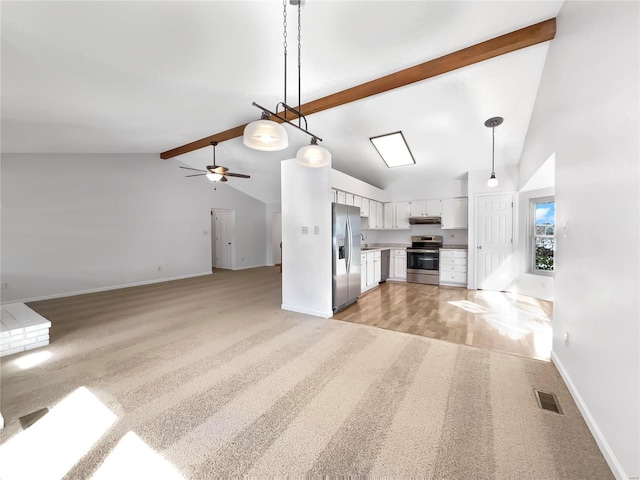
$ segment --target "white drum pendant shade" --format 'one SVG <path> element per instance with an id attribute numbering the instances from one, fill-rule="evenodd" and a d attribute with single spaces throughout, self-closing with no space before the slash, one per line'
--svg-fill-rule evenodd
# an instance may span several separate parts
<path id="1" fill-rule="evenodd" d="M 332 156 L 329 150 L 314 143 L 312 143 L 299 149 L 296 156 L 297 163 L 303 166 L 315 168 L 324 167 L 330 165 Z"/>
<path id="2" fill-rule="evenodd" d="M 280 124 L 270 120 L 261 119 L 250 123 L 245 127 L 243 137 L 243 144 L 252 149 L 263 151 L 277 151 L 282 150 L 288 147 L 288 136 L 284 127 Z"/>

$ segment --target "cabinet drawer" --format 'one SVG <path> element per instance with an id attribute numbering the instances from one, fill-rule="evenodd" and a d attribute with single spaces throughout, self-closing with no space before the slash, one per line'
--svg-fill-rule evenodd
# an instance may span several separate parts
<path id="1" fill-rule="evenodd" d="M 440 260 L 440 265 L 446 265 L 444 266 L 455 265 L 466 266 L 467 264 L 467 259 L 465 258 L 452 258 L 444 257 L 444 259 L 441 255 Z"/>
<path id="2" fill-rule="evenodd" d="M 394 256 L 405 256 L 406 258 L 406 250 L 404 249 L 392 249 L 391 254 Z"/>
<path id="3" fill-rule="evenodd" d="M 440 283 L 450 283 L 467 284 L 467 274 L 458 272 L 447 272 L 445 273 L 441 272 L 439 278 Z"/>
<path id="4" fill-rule="evenodd" d="M 461 273 L 466 273 L 467 269 L 467 267 L 463 265 L 441 265 L 440 268 L 440 272 L 443 273 L 450 273 L 454 272 Z"/>
<path id="5" fill-rule="evenodd" d="M 440 250 L 440 257 L 443 258 L 467 258 L 467 251 L 463 250 Z"/>

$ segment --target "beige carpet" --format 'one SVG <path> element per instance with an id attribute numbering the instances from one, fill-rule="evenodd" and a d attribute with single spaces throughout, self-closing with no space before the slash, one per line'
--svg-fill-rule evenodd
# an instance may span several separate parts
<path id="1" fill-rule="evenodd" d="M 7 426 L 0 434 L 0 455 L 15 451 L 19 439 L 53 413 L 59 401 L 83 386 L 117 417 L 96 442 L 86 445 L 83 456 L 68 471 L 65 478 L 110 478 L 105 461 L 119 464 L 131 478 L 141 478 L 119 455 L 124 436 L 132 432 L 167 465 L 171 465 L 186 479 L 238 476 L 329 475 L 412 477 L 446 479 L 605 479 L 613 477 L 553 364 L 361 325 L 315 318 L 280 310 L 280 275 L 275 267 L 232 272 L 220 271 L 210 276 L 28 304 L 52 322 L 50 358 L 27 369 L 17 366 L 24 353 L 2 359 L 1 408 Z M 544 411 L 538 408 L 532 389 L 556 392 L 565 416 Z M 17 418 L 45 407 L 53 410 L 23 433 Z M 66 452 L 69 432 L 61 428 L 47 447 Z M 1 479 L 19 478 L 1 470 Z"/>

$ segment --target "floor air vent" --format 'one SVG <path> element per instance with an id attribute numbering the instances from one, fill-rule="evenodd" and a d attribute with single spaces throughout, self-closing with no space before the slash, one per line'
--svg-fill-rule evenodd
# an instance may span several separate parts
<path id="1" fill-rule="evenodd" d="M 43 408 L 19 418 L 20 423 L 24 431 L 49 412 L 48 408 Z"/>
<path id="2" fill-rule="evenodd" d="M 537 402 L 539 407 L 545 410 L 551 411 L 562 415 L 563 413 L 560 407 L 559 403 L 555 394 L 549 393 L 534 389 L 535 394 Z"/>

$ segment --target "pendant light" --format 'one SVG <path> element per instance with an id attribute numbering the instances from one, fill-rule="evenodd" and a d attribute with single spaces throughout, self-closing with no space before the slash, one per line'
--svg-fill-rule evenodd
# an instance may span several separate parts
<path id="1" fill-rule="evenodd" d="M 299 149 L 296 156 L 297 163 L 306 167 L 317 168 L 330 165 L 331 161 L 331 154 L 328 149 L 325 148 L 318 145 L 316 137 L 312 137 L 310 144 Z"/>
<path id="2" fill-rule="evenodd" d="M 503 117 L 493 117 L 485 121 L 484 125 L 489 128 L 492 128 L 492 168 L 490 177 L 487 183 L 487 187 L 495 187 L 498 185 L 498 181 L 495 175 L 495 128 L 503 123 Z"/>
<path id="3" fill-rule="evenodd" d="M 318 145 L 318 141 L 323 141 L 320 137 L 308 131 L 306 117 L 298 110 L 287 104 L 287 0 L 283 0 L 284 74 L 284 102 L 277 103 L 275 113 L 269 110 L 253 101 L 252 105 L 262 110 L 262 115 L 260 120 L 252 122 L 245 127 L 243 138 L 243 144 L 250 148 L 265 151 L 275 151 L 285 149 L 288 145 L 288 137 L 283 125 L 270 119 L 274 116 L 281 121 L 298 129 L 311 137 L 310 144 L 299 149 L 296 155 L 297 163 L 304 166 L 315 168 L 329 165 L 331 161 L 331 153 L 325 148 Z M 291 4 L 297 6 L 298 12 L 298 108 L 301 104 L 301 5 L 303 0 L 289 0 Z M 298 124 L 291 122 L 287 117 L 288 111 L 298 118 Z M 304 120 L 304 129 L 301 125 Z M 282 112 L 278 111 L 282 107 Z"/>
<path id="4" fill-rule="evenodd" d="M 270 117 L 268 113 L 263 111 L 261 119 L 250 123 L 245 128 L 243 138 L 243 144 L 248 147 L 256 150 L 267 151 L 277 151 L 282 150 L 288 146 L 288 136 L 286 131 L 282 125 L 269 119 Z"/>

